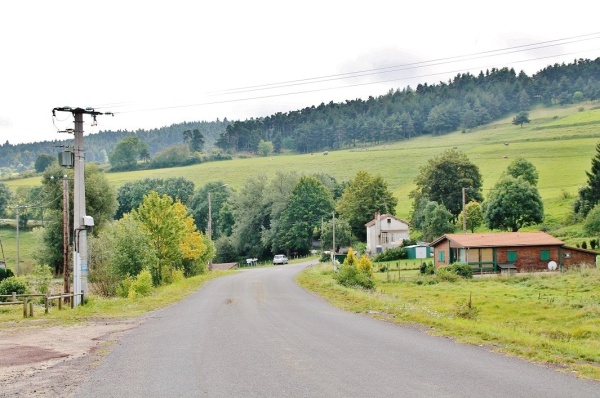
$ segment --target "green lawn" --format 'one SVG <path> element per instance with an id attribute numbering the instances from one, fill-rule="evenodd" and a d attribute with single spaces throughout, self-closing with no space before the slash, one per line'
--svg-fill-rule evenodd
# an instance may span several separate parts
<path id="1" fill-rule="evenodd" d="M 582 377 L 600 379 L 600 269 L 588 269 L 572 271 L 561 274 L 537 274 L 508 277 L 497 276 L 447 282 L 434 283 L 435 277 L 412 276 L 406 272 L 400 280 L 395 274 L 389 283 L 384 273 L 377 275 L 376 289 L 372 292 L 346 288 L 336 283 L 330 266 L 322 265 L 306 270 L 298 276 L 299 283 L 308 289 L 326 298 L 331 304 L 353 312 L 370 314 L 374 317 L 401 324 L 417 324 L 427 326 L 430 333 L 452 337 L 461 342 L 491 347 L 491 349 L 537 362 L 557 365 L 560 370 L 577 372 Z"/>

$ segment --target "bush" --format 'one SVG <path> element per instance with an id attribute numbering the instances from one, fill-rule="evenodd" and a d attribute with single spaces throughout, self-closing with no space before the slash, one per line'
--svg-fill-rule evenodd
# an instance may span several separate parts
<path id="1" fill-rule="evenodd" d="M 44 294 L 48 293 L 50 284 L 52 280 L 53 275 L 52 270 L 48 265 L 39 264 L 34 267 L 32 274 L 29 279 L 29 282 L 35 291 L 40 294 Z"/>
<path id="2" fill-rule="evenodd" d="M 14 275 L 13 271 L 10 269 L 0 269 L 0 281 L 1 281 L 10 277 L 13 277 Z"/>
<path id="3" fill-rule="evenodd" d="M 367 289 L 372 289 L 375 287 L 375 283 L 371 275 L 365 272 L 358 270 L 355 266 L 346 264 L 341 267 L 339 272 L 333 276 L 341 285 L 348 287 L 361 287 Z"/>
<path id="4" fill-rule="evenodd" d="M 378 254 L 374 257 L 373 262 L 382 262 L 393 261 L 402 259 L 406 259 L 407 257 L 406 251 L 401 247 L 389 249 Z"/>
<path id="5" fill-rule="evenodd" d="M 424 275 L 433 275 L 435 272 L 435 268 L 433 262 L 429 261 L 431 262 L 427 263 L 423 262 L 420 267 L 420 273 Z"/>
<path id="6" fill-rule="evenodd" d="M 153 284 L 151 272 L 147 270 L 142 270 L 137 276 L 130 285 L 128 295 L 129 298 L 134 298 L 140 296 L 144 297 L 149 295 L 153 288 Z"/>
<path id="7" fill-rule="evenodd" d="M 449 270 L 453 272 L 457 275 L 463 278 L 468 279 L 472 278 L 473 277 L 473 273 L 472 268 L 470 265 L 463 263 L 455 263 L 449 266 Z"/>
<path id="8" fill-rule="evenodd" d="M 459 278 L 459 276 L 448 267 L 442 267 L 437 269 L 435 274 L 436 278 L 437 279 L 441 282 L 456 282 Z"/>
<path id="9" fill-rule="evenodd" d="M 28 287 L 26 281 L 22 278 L 20 278 L 13 276 L 0 281 L 0 295 L 10 295 L 14 292 L 17 294 L 26 294 L 28 291 Z M 11 299 L 6 299 L 2 301 L 8 301 Z"/>
<path id="10" fill-rule="evenodd" d="M 129 296 L 130 287 L 134 281 L 134 278 L 130 277 L 126 277 L 128 278 L 123 279 L 118 285 L 116 289 L 116 293 L 119 297 L 123 297 L 125 298 Z"/>

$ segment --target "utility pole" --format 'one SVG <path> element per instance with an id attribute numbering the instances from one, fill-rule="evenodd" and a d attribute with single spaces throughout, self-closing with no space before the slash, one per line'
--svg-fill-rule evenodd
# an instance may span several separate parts
<path id="1" fill-rule="evenodd" d="M 64 293 L 69 293 L 71 285 L 70 283 L 69 256 L 69 201 L 68 176 L 65 174 L 63 177 L 63 261 Z"/>
<path id="2" fill-rule="evenodd" d="M 74 181 L 73 185 L 74 191 L 74 210 L 73 230 L 74 234 L 73 267 L 73 293 L 77 294 L 83 293 L 86 298 L 88 295 L 88 286 L 87 282 L 88 268 L 87 239 L 87 227 L 93 226 L 93 218 L 86 216 L 85 187 L 85 152 L 83 142 L 83 114 L 91 115 L 95 123 L 96 116 L 113 113 L 104 113 L 96 111 L 92 108 L 81 108 L 61 107 L 52 109 L 54 117 L 57 111 L 64 112 L 70 112 L 74 117 L 74 143 L 73 147 L 74 157 Z M 81 296 L 74 297 L 74 306 L 81 304 Z"/>
<path id="3" fill-rule="evenodd" d="M 210 242 L 212 242 L 212 219 L 211 198 L 211 193 L 212 192 L 208 191 L 208 220 L 207 233 L 209 241 Z M 212 271 L 212 259 L 209 258 L 209 262 L 208 263 L 209 267 L 209 271 Z"/>
<path id="4" fill-rule="evenodd" d="M 19 222 L 20 224 L 19 217 L 19 205 L 16 205 L 15 209 L 16 213 L 16 273 L 18 277 L 20 273 L 19 271 L 20 265 L 20 259 L 19 254 L 20 250 L 19 243 Z"/>
<path id="5" fill-rule="evenodd" d="M 335 261 L 336 261 L 335 252 L 336 252 L 335 247 L 336 247 L 335 242 L 335 211 L 333 211 L 332 214 L 332 257 L 333 269 L 336 270 L 336 266 Z"/>
<path id="6" fill-rule="evenodd" d="M 462 219 L 463 229 L 463 233 L 466 233 L 466 211 L 465 207 L 466 197 L 466 188 L 464 187 L 462 187 Z"/>

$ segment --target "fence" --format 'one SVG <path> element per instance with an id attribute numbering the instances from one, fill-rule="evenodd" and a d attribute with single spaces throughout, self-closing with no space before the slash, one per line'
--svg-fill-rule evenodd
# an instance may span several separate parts
<path id="1" fill-rule="evenodd" d="M 49 308 L 55 300 L 58 300 L 58 309 L 62 310 L 63 304 L 69 297 L 70 307 L 74 308 L 75 297 L 81 296 L 81 303 L 84 303 L 84 296 L 83 292 L 75 294 L 76 293 L 66 293 L 55 295 L 45 294 L 17 294 L 14 292 L 10 295 L 0 295 L 0 298 L 11 298 L 11 301 L 0 301 L 0 306 L 15 305 L 23 305 L 23 317 L 33 317 L 33 302 L 28 299 L 38 297 L 44 297 L 45 314 L 49 314 Z M 21 298 L 21 300 L 17 299 Z"/>

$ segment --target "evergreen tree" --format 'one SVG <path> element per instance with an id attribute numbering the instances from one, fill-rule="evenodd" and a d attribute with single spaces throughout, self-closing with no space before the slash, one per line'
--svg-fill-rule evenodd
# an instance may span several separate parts
<path id="1" fill-rule="evenodd" d="M 600 202 L 600 142 L 596 146 L 596 154 L 592 161 L 591 171 L 586 171 L 587 179 L 587 185 L 580 189 L 578 198 L 575 202 L 574 207 L 575 212 L 585 217 L 588 213 L 596 204 Z"/>

